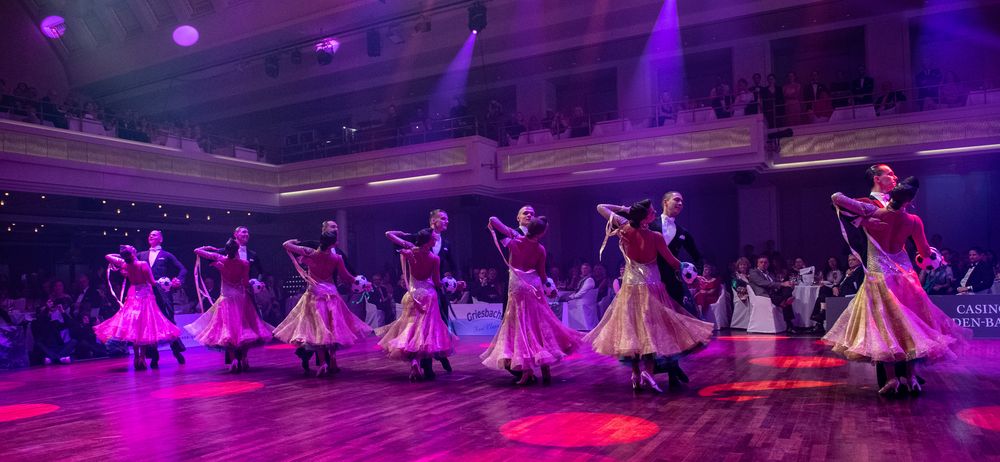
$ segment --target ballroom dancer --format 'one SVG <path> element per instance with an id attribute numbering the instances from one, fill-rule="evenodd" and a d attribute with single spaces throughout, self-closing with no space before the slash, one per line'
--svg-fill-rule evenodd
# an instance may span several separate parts
<path id="1" fill-rule="evenodd" d="M 686 252 L 694 264 L 700 269 L 703 265 L 702 256 L 695 243 L 693 235 L 676 221 L 684 208 L 684 197 L 679 191 L 668 191 L 662 197 L 662 212 L 660 216 L 649 223 L 649 229 L 662 235 L 672 255 L 680 256 L 682 251 Z M 679 270 L 672 267 L 665 259 L 658 255 L 657 264 L 661 279 L 669 296 L 681 307 L 693 316 L 697 316 L 694 298 L 680 276 Z M 689 378 L 676 361 L 661 358 L 657 361 L 668 374 L 669 385 L 677 387 L 681 383 L 688 383 Z"/>
<path id="2" fill-rule="evenodd" d="M 604 204 L 597 205 L 598 212 L 609 220 L 606 238 L 615 235 L 619 237 L 619 247 L 626 261 L 622 287 L 598 325 L 583 338 L 592 344 L 596 353 L 628 359 L 632 367 L 632 388 L 638 390 L 645 386 L 662 393 L 653 378 L 655 357 L 662 356 L 675 359 L 708 343 L 712 336 L 714 324 L 701 321 L 686 313 L 668 296 L 661 280 L 656 261 L 657 255 L 661 256 L 676 270 L 681 264 L 670 251 L 662 237 L 649 229 L 649 224 L 656 218 L 649 200 L 643 200 L 629 207 Z"/>
<path id="3" fill-rule="evenodd" d="M 411 362 L 410 381 L 416 381 L 423 378 L 432 379 L 421 374 L 421 362 L 433 358 L 444 358 L 452 353 L 457 337 L 451 333 L 440 315 L 438 300 L 440 289 L 440 257 L 433 252 L 438 236 L 430 227 L 417 232 L 413 243 L 403 239 L 408 235 L 400 231 L 386 231 L 386 238 L 401 248 L 400 252 L 404 279 L 407 283 L 408 289 L 402 300 L 403 309 L 400 317 L 393 322 L 378 329 L 376 333 L 382 337 L 378 344 L 392 358 Z"/>
<path id="4" fill-rule="evenodd" d="M 460 278 L 464 274 L 459 266 L 452 245 L 443 235 L 447 230 L 450 221 L 448 213 L 442 209 L 435 209 L 430 212 L 429 223 L 434 239 L 431 249 L 432 253 L 439 258 L 439 276 L 450 272 L 455 278 Z M 451 373 L 453 369 L 446 355 L 433 356 L 426 356 L 421 359 L 420 364 L 425 379 L 434 379 L 436 375 L 433 369 L 433 359 L 437 359 L 445 371 Z M 438 291 L 437 298 L 439 305 L 439 314 L 447 327 L 449 324 L 449 315 L 452 311 L 449 299 L 439 284 L 436 288 Z M 400 234 L 400 238 L 412 244 L 416 242 L 416 234 Z"/>
<path id="5" fill-rule="evenodd" d="M 581 341 L 580 334 L 564 326 L 551 310 L 545 297 L 543 284 L 546 279 L 546 251 L 539 241 L 547 231 L 547 217 L 534 217 L 528 221 L 524 235 L 505 225 L 496 217 L 490 217 L 488 224 L 490 230 L 506 236 L 505 245 L 510 251 L 510 260 L 504 259 L 509 268 L 508 304 L 502 323 L 486 351 L 481 356 L 483 364 L 491 368 L 522 372 L 517 385 L 528 385 L 535 382 L 535 368 L 540 369 L 543 384 L 551 384 L 550 367 L 578 349 Z"/>
<path id="6" fill-rule="evenodd" d="M 221 294 L 210 309 L 193 322 L 184 327 L 198 342 L 208 347 L 223 349 L 229 357 L 234 358 L 236 362 L 230 362 L 229 372 L 238 372 L 250 370 L 247 355 L 249 348 L 261 345 L 271 340 L 273 327 L 261 320 L 254 306 L 248 289 L 249 283 L 249 263 L 238 257 L 238 244 L 231 238 L 226 245 L 223 256 L 218 253 L 219 249 L 209 246 L 200 247 L 194 251 L 198 257 L 213 261 L 213 266 L 219 270 L 221 278 Z"/>
<path id="7" fill-rule="evenodd" d="M 889 204 L 883 208 L 836 193 L 831 197 L 834 204 L 858 215 L 869 238 L 867 271 L 865 281 L 845 312 L 822 339 L 837 353 L 851 360 L 877 362 L 889 378 L 878 394 L 895 393 L 908 388 L 915 393 L 921 391 L 921 386 L 914 373 L 914 360 L 930 361 L 955 358 L 957 350 L 971 338 L 971 331 L 958 326 L 928 298 L 911 266 L 905 247 L 908 237 L 913 239 L 920 255 L 932 256 L 921 219 L 904 209 L 915 196 L 920 184 L 911 176 L 891 190 Z M 899 362 L 904 365 L 900 374 Z"/>
<path id="8" fill-rule="evenodd" d="M 154 279 L 147 262 L 136 259 L 136 249 L 129 245 L 121 245 L 118 254 L 109 254 L 105 257 L 111 266 L 110 270 L 120 270 L 125 276 L 130 285 L 127 296 L 124 302 L 117 300 L 121 307 L 115 315 L 94 327 L 95 336 L 102 343 L 112 340 L 132 343 L 134 350 L 134 370 L 146 370 L 144 346 L 153 346 L 151 359 L 155 361 L 159 354 L 154 346 L 161 342 L 170 342 L 180 337 L 180 329 L 166 318 L 158 308 L 153 290 Z"/>
<path id="9" fill-rule="evenodd" d="M 321 225 L 321 235 L 326 233 L 331 232 L 338 236 L 338 241 L 340 235 L 339 230 L 339 226 L 337 222 L 333 220 L 324 220 Z M 308 362 L 315 352 L 303 346 L 301 346 L 295 349 L 295 355 L 301 359 L 304 363 L 304 368 L 308 368 Z M 345 253 L 337 246 L 336 241 L 331 248 L 335 253 L 341 257 L 344 262 L 344 266 L 349 274 L 354 274 L 354 270 L 351 265 Z M 298 245 L 314 248 L 318 249 L 320 245 L 319 241 L 299 241 Z M 316 361 L 317 368 L 322 365 L 322 359 L 317 354 Z"/>
<path id="10" fill-rule="evenodd" d="M 337 240 L 337 232 L 329 231 L 321 235 L 319 248 L 315 249 L 298 245 L 296 240 L 288 240 L 283 245 L 299 274 L 308 283 L 308 288 L 288 315 L 274 330 L 274 337 L 297 347 L 305 347 L 316 352 L 322 364 L 316 372 L 316 377 L 338 372 L 335 354 L 338 349 L 351 346 L 371 333 L 372 328 L 352 313 L 337 291 L 335 277 L 344 282 L 353 282 L 354 277 L 345 268 L 343 259 L 331 249 Z M 309 360 L 307 356 L 301 361 L 304 372 L 309 373 Z M 296 256 L 301 256 L 303 261 L 308 267 L 308 272 L 299 265 Z"/>
<path id="11" fill-rule="evenodd" d="M 157 304 L 160 310 L 169 321 L 176 324 L 173 300 L 170 293 L 180 288 L 186 279 L 187 269 L 172 253 L 162 249 L 163 237 L 161 230 L 151 230 L 147 239 L 149 249 L 138 253 L 136 258 L 149 264 L 152 273 L 155 281 L 165 277 L 170 279 L 170 287 L 166 291 L 158 284 L 152 285 Z M 185 364 L 185 359 L 182 353 L 187 349 L 181 341 L 177 339 L 169 343 L 173 355 L 179 364 Z M 147 347 L 146 353 L 151 359 L 149 368 L 158 369 L 159 354 L 151 351 L 153 347 Z"/>

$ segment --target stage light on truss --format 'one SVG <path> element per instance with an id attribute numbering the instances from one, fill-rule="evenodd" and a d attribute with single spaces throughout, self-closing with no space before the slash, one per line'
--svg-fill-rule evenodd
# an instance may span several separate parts
<path id="1" fill-rule="evenodd" d="M 172 36 L 173 39 L 176 44 L 183 47 L 189 47 L 194 45 L 198 42 L 200 35 L 197 29 L 189 25 L 181 25 L 174 30 Z"/>
<path id="2" fill-rule="evenodd" d="M 339 50 L 340 42 L 332 38 L 328 38 L 316 43 L 315 48 L 315 52 L 318 64 L 322 66 L 328 65 L 332 62 L 334 54 Z"/>
<path id="3" fill-rule="evenodd" d="M 40 31 L 47 37 L 53 39 L 57 39 L 64 35 L 66 28 L 64 18 L 56 15 L 50 16 L 43 19 L 40 24 Z"/>
<path id="4" fill-rule="evenodd" d="M 477 34 L 487 26 L 487 7 L 481 2 L 476 0 L 468 9 L 468 28 L 475 34 Z"/>

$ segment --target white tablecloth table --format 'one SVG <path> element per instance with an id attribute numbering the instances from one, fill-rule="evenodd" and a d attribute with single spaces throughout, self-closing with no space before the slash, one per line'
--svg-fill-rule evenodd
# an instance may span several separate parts
<path id="1" fill-rule="evenodd" d="M 877 115 L 873 105 L 858 105 L 838 108 L 834 110 L 829 120 L 831 122 L 864 119 L 872 119 L 877 117 Z"/>
<path id="2" fill-rule="evenodd" d="M 797 327 L 811 327 L 815 324 L 811 319 L 813 309 L 818 297 L 820 286 L 816 285 L 796 285 L 793 289 L 793 295 L 794 299 L 792 307 L 794 314 L 794 319 L 793 324 Z"/>
<path id="3" fill-rule="evenodd" d="M 615 134 L 630 131 L 632 127 L 631 121 L 627 119 L 618 119 L 616 120 L 611 120 L 595 123 L 591 134 L 597 136 Z"/>

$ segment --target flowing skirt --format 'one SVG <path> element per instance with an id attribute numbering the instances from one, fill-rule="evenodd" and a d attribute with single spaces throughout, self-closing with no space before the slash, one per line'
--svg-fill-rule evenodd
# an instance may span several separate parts
<path id="1" fill-rule="evenodd" d="M 631 357 L 639 355 L 677 356 L 690 353 L 709 343 L 713 334 L 713 324 L 701 321 L 687 314 L 671 300 L 662 284 L 663 283 L 628 283 L 624 284 L 598 325 L 584 337 L 585 341 L 592 343 L 594 351 L 600 354 L 619 357 Z"/>
<path id="2" fill-rule="evenodd" d="M 337 292 L 335 285 L 322 283 L 308 288 L 288 315 L 274 330 L 274 337 L 279 340 L 299 347 L 304 346 L 308 348 L 344 347 L 350 346 L 369 335 L 372 331 L 371 327 L 352 313 Z"/>
<path id="3" fill-rule="evenodd" d="M 259 317 L 250 297 L 242 290 L 225 291 L 210 308 L 196 320 L 184 327 L 200 343 L 208 347 L 224 348 L 229 347 L 237 348 L 261 345 L 271 340 L 273 327 L 262 321 Z"/>
<path id="4" fill-rule="evenodd" d="M 864 283 L 846 310 L 823 338 L 824 342 L 831 345 L 833 350 L 850 360 L 861 361 L 895 362 L 921 359 L 929 362 L 948 359 L 954 359 L 972 336 L 971 330 L 958 326 L 947 315 L 934 305 L 919 284 L 916 274 L 911 271 L 907 273 L 869 273 Z"/>
<path id="5" fill-rule="evenodd" d="M 95 335 L 100 342 L 105 343 L 110 340 L 130 342 L 136 345 L 154 345 L 160 342 L 167 342 L 172 341 L 180 337 L 182 331 L 162 314 L 156 303 L 155 295 L 151 286 L 147 285 L 130 286 L 124 306 L 112 317 L 94 327 Z"/>
<path id="6" fill-rule="evenodd" d="M 440 314 L 437 293 L 430 281 L 417 281 L 412 284 L 412 288 L 405 294 L 402 301 L 403 309 L 400 318 L 393 322 L 376 330 L 376 334 L 382 337 L 378 344 L 386 352 L 390 358 L 406 360 L 434 357 L 446 357 L 452 353 L 458 337 L 451 333 Z"/>
<path id="7" fill-rule="evenodd" d="M 554 314 L 544 297 L 541 279 L 535 272 L 526 273 L 518 270 L 511 270 L 507 308 L 501 325 L 488 348 L 481 356 L 483 364 L 490 368 L 505 369 L 505 362 L 510 361 L 509 367 L 514 370 L 532 369 L 557 363 L 578 349 L 582 340 L 581 334 L 564 326 Z"/>

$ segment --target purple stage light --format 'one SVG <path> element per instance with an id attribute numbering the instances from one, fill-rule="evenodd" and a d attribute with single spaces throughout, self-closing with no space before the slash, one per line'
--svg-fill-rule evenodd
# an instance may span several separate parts
<path id="1" fill-rule="evenodd" d="M 188 47 L 197 43 L 199 39 L 199 33 L 197 29 L 189 25 L 183 25 L 176 28 L 173 33 L 173 39 L 176 44 L 183 47 Z"/>
<path id="2" fill-rule="evenodd" d="M 53 16 L 49 16 L 43 19 L 40 24 L 40 30 L 46 37 L 54 39 L 60 38 L 65 32 L 65 21 L 63 17 L 54 15 Z"/>
<path id="3" fill-rule="evenodd" d="M 340 42 L 332 38 L 328 38 L 316 43 L 315 48 L 316 51 L 322 51 L 330 53 L 335 53 L 339 50 Z"/>

